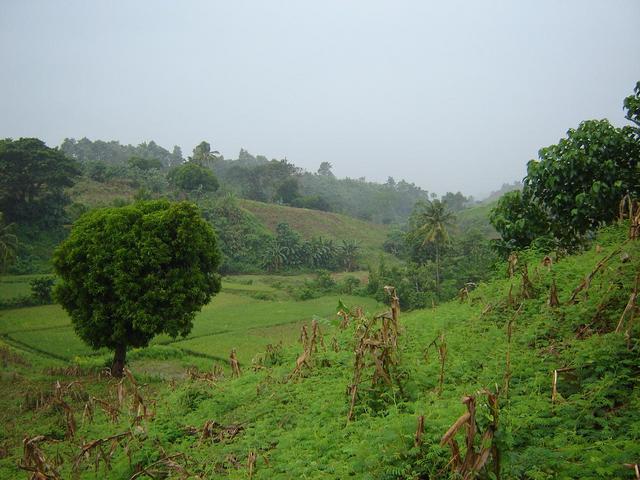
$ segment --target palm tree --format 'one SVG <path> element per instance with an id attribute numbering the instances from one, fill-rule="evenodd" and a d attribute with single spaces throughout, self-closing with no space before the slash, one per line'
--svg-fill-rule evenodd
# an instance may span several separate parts
<path id="1" fill-rule="evenodd" d="M 273 272 L 277 271 L 281 269 L 285 263 L 287 259 L 287 255 L 285 249 L 278 242 L 274 240 L 267 245 L 263 255 L 262 261 L 263 265 L 268 271 Z"/>
<path id="2" fill-rule="evenodd" d="M 4 220 L 4 216 L 2 212 L 0 212 L 0 273 L 5 271 L 5 269 L 15 257 L 18 242 L 16 235 L 12 233 L 13 231 L 14 224 L 5 224 Z"/>
<path id="3" fill-rule="evenodd" d="M 435 199 L 426 205 L 424 211 L 419 214 L 418 223 L 420 226 L 418 230 L 423 238 L 422 246 L 431 243 L 435 246 L 436 266 L 436 290 L 438 290 L 440 282 L 440 247 L 449 240 L 449 236 L 448 227 L 452 225 L 455 219 L 455 215 L 446 209 L 446 204 L 437 199 Z"/>
<path id="4" fill-rule="evenodd" d="M 202 167 L 209 167 L 213 166 L 216 160 L 221 157 L 219 151 L 211 151 L 210 143 L 203 141 L 193 149 L 193 155 L 188 160 Z"/>

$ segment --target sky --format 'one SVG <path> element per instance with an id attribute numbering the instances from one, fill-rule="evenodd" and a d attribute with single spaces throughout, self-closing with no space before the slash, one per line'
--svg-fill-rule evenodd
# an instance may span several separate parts
<path id="1" fill-rule="evenodd" d="M 637 34 L 640 17 L 640 0 L 417 1 L 335 0 L 314 1 L 170 1 L 156 0 L 100 1 L 0 0 L 0 138 L 36 136 L 55 147 L 66 137 L 111 140 L 135 144 L 152 140 L 170 150 L 177 143 L 186 155 L 204 139 L 228 158 L 236 158 L 240 148 L 272 158 L 284 158 L 312 172 L 324 161 L 331 161 L 335 175 L 385 182 L 388 176 L 412 182 L 432 192 L 460 191 L 480 197 L 526 175 L 526 164 L 540 148 L 555 143 L 582 120 L 607 118 L 618 127 L 625 124 L 622 102 L 640 78 L 640 51 Z"/>

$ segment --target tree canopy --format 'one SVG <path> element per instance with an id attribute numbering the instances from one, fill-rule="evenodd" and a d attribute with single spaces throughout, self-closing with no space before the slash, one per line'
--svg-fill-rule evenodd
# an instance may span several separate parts
<path id="1" fill-rule="evenodd" d="M 196 206 L 188 202 L 172 203 L 165 201 L 152 201 L 116 208 L 97 209 L 84 214 L 74 225 L 68 238 L 56 249 L 53 261 L 55 269 L 63 281 L 56 287 L 56 297 L 70 315 L 76 333 L 93 348 L 106 347 L 116 351 L 112 371 L 116 376 L 122 373 L 127 347 L 144 347 L 156 335 L 165 333 L 171 336 L 186 335 L 190 332 L 194 316 L 220 289 L 220 278 L 216 271 L 221 261 L 213 228 L 201 216 Z"/>
<path id="2" fill-rule="evenodd" d="M 537 239 L 546 239 L 556 245 L 571 246 L 576 244 L 585 234 L 615 219 L 621 199 L 627 195 L 631 198 L 638 198 L 640 194 L 640 139 L 638 129 L 628 126 L 617 129 L 606 120 L 585 120 L 577 128 L 568 130 L 567 135 L 556 144 L 539 150 L 539 159 L 529 161 L 522 194 L 510 193 L 502 199 L 491 214 L 491 221 L 502 237 L 502 246 L 506 248 L 524 248 Z M 626 98 L 624 104 L 628 119 L 637 123 L 640 104 L 640 81 L 635 88 L 635 94 Z"/>
<path id="3" fill-rule="evenodd" d="M 528 163 L 524 190 L 525 194 L 537 201 L 546 209 L 553 228 L 552 232 L 558 239 L 568 239 L 615 219 L 621 198 L 627 194 L 636 197 L 640 192 L 640 146 L 630 127 L 616 128 L 606 120 L 590 120 L 581 123 L 578 128 L 568 130 L 567 137 L 554 144 L 539 151 L 539 160 L 533 160 Z"/>
<path id="4" fill-rule="evenodd" d="M 219 183 L 216 177 L 211 170 L 196 163 L 191 161 L 173 168 L 168 175 L 168 179 L 169 183 L 178 188 L 185 191 L 192 191 L 200 189 L 203 191 L 216 191 L 219 187 Z"/>
<path id="5" fill-rule="evenodd" d="M 46 225 L 54 223 L 63 216 L 63 208 L 68 202 L 64 189 L 73 185 L 75 177 L 80 173 L 78 164 L 58 149 L 50 148 L 41 140 L 34 138 L 22 138 L 18 140 L 6 139 L 0 141 L 0 207 L 9 222 L 41 223 Z"/>

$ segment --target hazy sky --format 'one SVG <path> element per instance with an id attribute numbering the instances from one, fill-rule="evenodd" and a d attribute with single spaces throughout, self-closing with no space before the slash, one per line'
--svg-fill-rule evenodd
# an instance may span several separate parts
<path id="1" fill-rule="evenodd" d="M 285 158 L 314 172 L 321 161 L 331 161 L 336 175 L 383 181 L 390 175 L 406 179 L 438 194 L 450 190 L 480 195 L 525 175 L 525 165 L 541 147 L 555 142 L 583 119 L 608 118 L 615 124 L 624 125 L 622 102 L 640 78 L 640 1 L 533 0 L 529 1 L 300 1 L 58 1 L 0 0 L 0 137 L 37 136 L 56 146 L 66 137 L 114 140 L 135 144 L 152 139 L 169 149 L 176 143 L 187 153 L 204 138 L 228 158 L 235 158 L 240 148 L 275 158 Z"/>

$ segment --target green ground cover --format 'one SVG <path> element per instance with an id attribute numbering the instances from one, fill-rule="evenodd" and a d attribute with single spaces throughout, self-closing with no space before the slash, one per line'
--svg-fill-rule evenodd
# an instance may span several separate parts
<path id="1" fill-rule="evenodd" d="M 199 317 L 201 336 L 131 352 L 130 365 L 154 417 L 141 420 L 133 405 L 132 386 L 125 382 L 128 394 L 114 422 L 97 407 L 90 422 L 82 413 L 91 395 L 117 403 L 117 383 L 85 371 L 67 374 L 49 369 L 70 364 L 0 341 L 3 368 L 0 372 L 0 418 L 4 428 L 0 437 L 0 479 L 25 476 L 16 466 L 22 457 L 22 436 L 46 435 L 38 444 L 47 459 L 58 460 L 61 478 L 73 478 L 72 467 L 85 442 L 124 432 L 132 437 L 113 447 L 108 469 L 101 459 L 96 473 L 94 450 L 77 464 L 77 478 L 132 478 L 141 468 L 153 465 L 159 478 L 180 478 L 181 470 L 167 465 L 162 451 L 194 478 L 257 479 L 385 479 L 462 478 L 451 470 L 451 450 L 439 442 L 447 430 L 465 411 L 462 396 L 477 396 L 477 427 L 484 430 L 497 419 L 493 444 L 499 451 L 500 479 L 633 479 L 633 470 L 623 466 L 640 460 L 640 431 L 637 414 L 640 409 L 640 327 L 624 314 L 640 267 L 640 242 L 625 242 L 626 227 L 601 231 L 591 249 L 577 256 L 555 257 L 550 268 L 542 264 L 543 255 L 533 251 L 519 255 L 519 267 L 528 264 L 528 285 L 521 272 L 480 286 L 466 298 L 400 316 L 400 333 L 393 387 L 371 387 L 372 365 L 367 364 L 352 422 L 347 422 L 349 403 L 348 389 L 352 382 L 358 320 L 341 331 L 331 313 L 337 295 L 305 302 L 266 301 L 224 291 Z M 238 349 L 243 355 L 266 344 L 267 340 L 289 339 L 292 344 L 263 361 L 263 365 L 252 369 L 245 359 L 242 377 L 186 378 L 184 371 L 189 365 L 210 372 L 212 351 Z M 32 399 L 37 392 L 51 393 L 56 379 L 65 384 L 78 380 L 84 393 L 64 397 L 75 413 L 77 428 L 74 438 L 65 440 L 65 413 L 60 407 L 34 407 Z M 299 376 L 291 376 L 303 347 L 296 343 L 300 321 L 319 318 L 326 348 L 318 346 Z M 498 393 L 499 417 L 495 417 L 484 403 L 485 389 Z M 476 478 L 496 478 L 494 457 Z M 98 357 L 76 359 L 82 368 L 101 365 Z M 550 291 L 556 283 L 560 305 L 549 306 Z M 424 415 L 424 431 L 419 442 L 415 439 L 417 420 Z M 584 289 L 576 289 L 597 265 L 601 265 Z M 553 370 L 558 371 L 557 394 L 552 402 Z M 463 429 L 457 434 L 462 456 L 465 451 Z M 25 326 L 13 319 L 5 333 Z M 229 332 L 217 333 L 212 326 L 217 320 Z M 477 437 L 473 447 L 480 449 L 486 444 Z"/>

